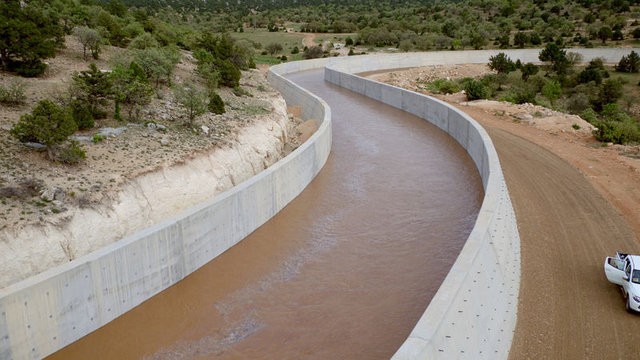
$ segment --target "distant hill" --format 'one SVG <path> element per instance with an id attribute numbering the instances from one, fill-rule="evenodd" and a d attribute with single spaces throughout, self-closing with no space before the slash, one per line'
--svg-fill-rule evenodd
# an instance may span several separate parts
<path id="1" fill-rule="evenodd" d="M 284 8 L 303 6 L 316 6 L 325 4 L 354 5 L 364 5 L 369 4 L 373 7 L 381 6 L 379 4 L 400 5 L 409 5 L 434 3 L 433 0 L 405 1 L 395 0 L 380 1 L 366 0 L 349 0 L 348 4 L 341 0 L 121 0 L 122 3 L 129 6 L 158 8 L 169 7 L 176 9 L 203 10 L 246 10 L 253 9 L 260 10 Z M 98 3 L 108 3 L 113 0 L 97 0 Z"/>

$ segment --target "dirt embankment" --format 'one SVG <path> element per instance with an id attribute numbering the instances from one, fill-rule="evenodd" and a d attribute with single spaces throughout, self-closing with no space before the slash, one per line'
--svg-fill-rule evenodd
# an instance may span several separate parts
<path id="1" fill-rule="evenodd" d="M 42 79 L 21 79 L 3 72 L 0 82 L 5 85 L 20 80 L 26 85 L 27 104 L 19 107 L 0 107 L 0 187 L 3 195 L 0 200 L 0 288 L 97 249 L 145 227 L 175 215 L 181 211 L 237 184 L 269 166 L 299 145 L 301 137 L 309 137 L 305 133 L 313 130 L 307 122 L 299 131 L 300 120 L 288 113 L 283 99 L 267 82 L 263 72 L 255 70 L 242 73 L 241 86 L 245 93 L 235 93 L 230 89 L 221 89 L 220 94 L 225 102 L 227 112 L 222 115 L 207 114 L 197 118 L 194 126 L 185 126 L 185 118 L 168 88 L 159 89 L 157 98 L 143 110 L 142 119 L 135 122 L 118 122 L 112 119 L 99 120 L 95 128 L 78 134 L 87 155 L 87 159 L 77 166 L 68 166 L 48 161 L 44 154 L 25 147 L 10 136 L 9 129 L 41 99 L 54 99 L 66 90 L 73 73 L 88 68 L 79 45 L 69 36 L 66 49 L 49 61 L 49 70 Z M 172 79 L 175 84 L 193 81 L 195 64 L 188 53 L 184 53 Z M 109 58 L 118 55 L 121 49 L 106 47 L 97 63 L 100 69 L 109 69 Z M 106 139 L 97 143 L 91 141 L 93 134 L 104 130 L 109 131 Z"/>
<path id="2" fill-rule="evenodd" d="M 597 143 L 589 133 L 589 128 L 574 117 L 534 107 L 482 101 L 466 103 L 461 95 L 439 97 L 469 114 L 487 129 L 497 149 L 516 213 L 522 248 L 522 273 L 517 326 L 509 359 L 618 359 L 627 357 L 631 348 L 636 350 L 640 325 L 637 317 L 626 313 L 622 299 L 617 287 L 607 282 L 602 267 L 604 257 L 620 250 L 636 253 L 640 252 L 640 173 L 639 147 L 609 145 Z M 411 81 L 427 73 L 435 77 L 451 76 L 452 68 L 431 67 L 377 76 L 382 80 L 417 91 L 424 91 Z M 459 64 L 462 73 L 470 69 Z"/>

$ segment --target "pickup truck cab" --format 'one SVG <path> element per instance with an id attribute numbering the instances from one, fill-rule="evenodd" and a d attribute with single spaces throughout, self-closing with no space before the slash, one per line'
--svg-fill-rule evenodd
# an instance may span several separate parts
<path id="1" fill-rule="evenodd" d="M 610 282 L 620 286 L 624 297 L 626 301 L 626 307 L 627 311 L 631 311 L 640 312 L 640 255 L 633 255 L 617 252 L 615 257 L 606 257 L 604 264 L 605 275 Z"/>

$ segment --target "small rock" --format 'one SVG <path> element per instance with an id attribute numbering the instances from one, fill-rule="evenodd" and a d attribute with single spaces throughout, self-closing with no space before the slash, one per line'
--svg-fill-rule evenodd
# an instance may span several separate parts
<path id="1" fill-rule="evenodd" d="M 25 142 L 27 143 L 23 143 L 26 147 L 40 151 L 44 151 L 46 148 L 46 146 L 42 144 L 33 142 Z"/>
<path id="2" fill-rule="evenodd" d="M 59 201 L 63 200 L 65 196 L 65 192 L 61 189 L 56 187 L 51 187 L 41 191 L 40 196 L 41 199 L 48 202 L 51 202 L 55 200 L 59 200 Z"/>
<path id="3" fill-rule="evenodd" d="M 126 128 L 128 127 L 110 128 L 106 127 L 108 128 L 101 128 L 98 130 L 98 134 L 105 136 L 117 136 L 121 134 L 128 129 Z"/>
<path id="4" fill-rule="evenodd" d="M 81 142 L 90 142 L 92 141 L 92 137 L 88 136 L 84 136 L 74 135 L 75 136 L 71 136 L 70 139 Z"/>
<path id="5" fill-rule="evenodd" d="M 166 137 L 164 137 L 160 139 L 160 144 L 163 146 L 168 146 L 169 144 L 169 139 Z"/>
<path id="6" fill-rule="evenodd" d="M 209 126 L 203 125 L 201 127 L 202 132 L 206 135 L 208 135 L 210 130 Z"/>
<path id="7" fill-rule="evenodd" d="M 522 121 L 529 122 L 530 122 L 533 120 L 533 116 L 527 113 L 520 113 L 515 115 L 516 118 Z"/>

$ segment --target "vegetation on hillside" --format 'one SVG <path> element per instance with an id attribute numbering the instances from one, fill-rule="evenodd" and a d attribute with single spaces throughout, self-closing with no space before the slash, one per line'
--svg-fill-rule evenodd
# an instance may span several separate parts
<path id="1" fill-rule="evenodd" d="M 577 66 L 580 61 L 579 55 L 561 48 L 556 43 L 551 43 L 539 52 L 539 60 L 545 64 L 540 66 L 530 63 L 523 64 L 519 61 L 514 62 L 504 52 L 491 57 L 488 66 L 496 73 L 483 76 L 479 79 L 465 78 L 456 81 L 443 79 L 439 79 L 428 84 L 427 88 L 440 93 L 454 93 L 464 89 L 468 100 L 489 99 L 497 99 L 518 104 L 529 103 L 540 105 L 579 115 L 597 128 L 594 132 L 594 136 L 601 141 L 621 144 L 640 143 L 640 125 L 631 112 L 631 106 L 638 93 L 640 62 L 640 56 L 634 51 L 623 57 L 615 67 L 605 66 L 603 60 L 598 58 L 592 60 L 584 66 Z M 635 97 L 623 95 L 636 93 Z"/>
<path id="2" fill-rule="evenodd" d="M 610 46 L 614 44 L 635 44 L 640 37 L 640 0 L 533 0 L 517 1 L 505 0 L 419 1 L 401 2 L 396 0 L 347 2 L 310 0 L 250 0 L 239 2 L 211 0 L 7 0 L 0 3 L 0 69 L 26 76 L 39 76 L 46 72 L 46 59 L 54 56 L 64 44 L 64 36 L 73 35 L 82 46 L 85 61 L 100 59 L 101 46 L 110 45 L 125 49 L 107 73 L 92 65 L 74 76 L 68 93 L 57 100 L 62 112 L 68 113 L 78 129 L 91 128 L 96 121 L 112 113 L 115 119 L 133 121 L 139 117 L 140 111 L 161 88 L 172 88 L 188 116 L 189 125 L 203 111 L 224 112 L 224 105 L 216 91 L 220 85 L 230 87 L 238 94 L 244 93 L 239 87 L 241 71 L 254 67 L 256 60 L 269 63 L 330 55 L 329 49 L 318 46 L 301 47 L 290 31 L 329 33 L 350 48 L 349 55 L 354 55 L 353 46 L 391 48 L 401 51 L 415 50 L 544 47 L 539 59 L 547 64 L 541 69 L 533 64 L 515 64 L 503 55 L 492 60 L 491 66 L 498 74 L 479 80 L 467 80 L 460 84 L 445 81 L 440 84 L 450 89 L 465 88 L 470 98 L 497 97 L 516 102 L 536 102 L 574 112 L 593 111 L 593 122 L 616 119 L 611 132 L 600 123 L 599 139 L 617 142 L 637 141 L 635 136 L 608 135 L 622 131 L 629 133 L 637 124 L 623 108 L 623 89 L 630 86 L 629 81 L 609 77 L 610 69 L 595 61 L 579 72 L 575 66 L 578 59 L 564 49 L 571 46 Z M 171 84 L 173 69 L 180 60 L 182 50 L 190 50 L 197 61 L 197 72 L 188 84 Z M 17 83 L 0 89 L 0 104 L 19 104 L 24 101 L 24 89 Z M 625 57 L 616 68 L 620 72 L 635 73 L 640 66 L 640 60 L 635 52 L 632 57 Z M 40 121 L 43 117 L 34 113 L 23 121 Z M 272 34 L 257 41 L 255 34 Z M 23 123 L 23 132 L 30 128 Z"/>

